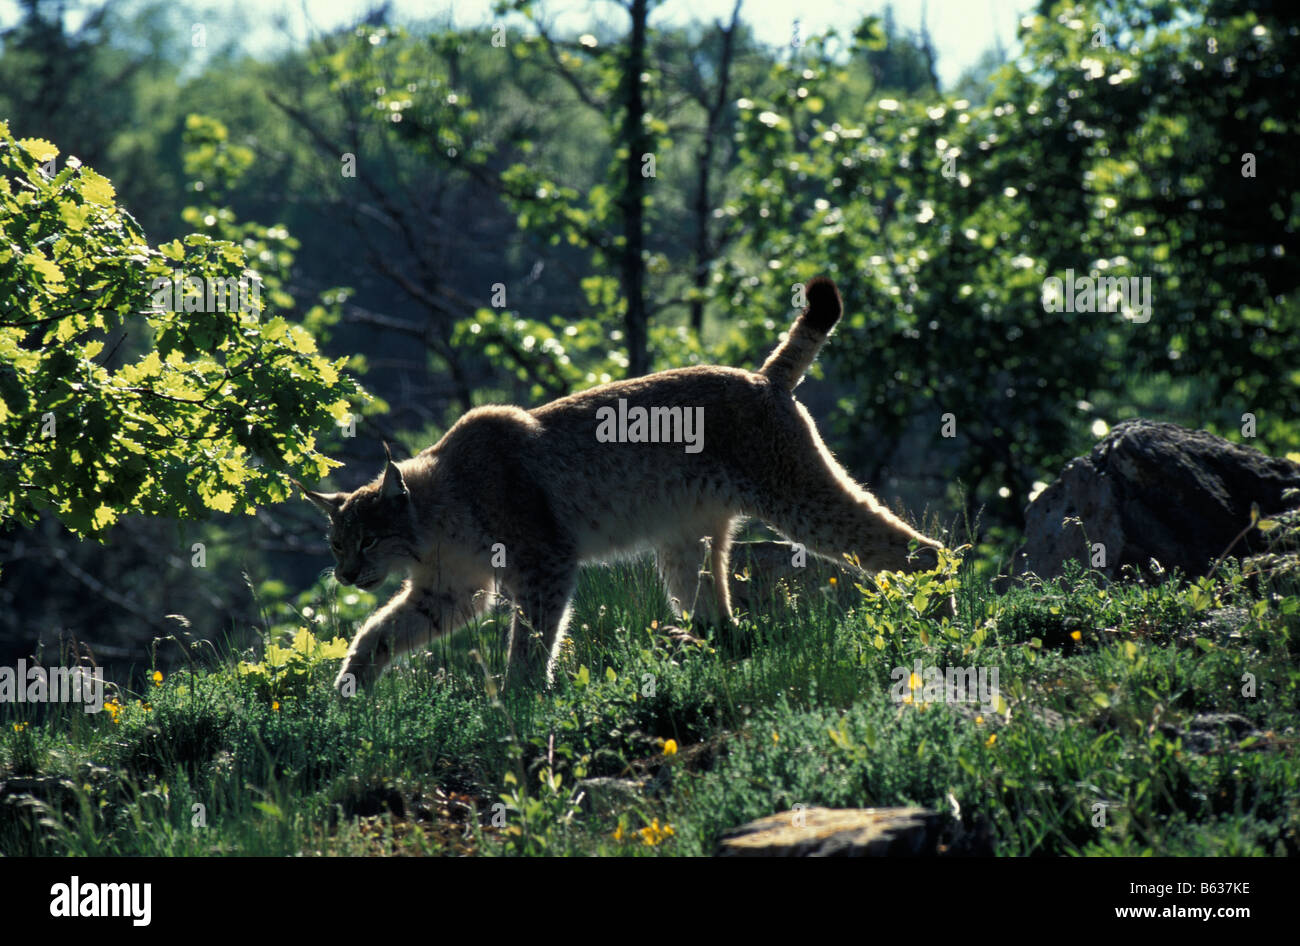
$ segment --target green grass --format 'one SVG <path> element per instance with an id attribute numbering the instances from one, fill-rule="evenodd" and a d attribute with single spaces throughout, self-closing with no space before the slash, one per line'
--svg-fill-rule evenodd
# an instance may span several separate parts
<path id="1" fill-rule="evenodd" d="M 846 612 L 827 599 L 779 602 L 746 619 L 742 644 L 677 645 L 652 626 L 666 611 L 648 568 L 630 565 L 585 571 L 553 691 L 497 694 L 491 675 L 502 670 L 498 626 L 489 618 L 382 677 L 372 692 L 341 701 L 329 687 L 337 659 L 305 658 L 299 675 L 240 671 L 264 655 L 187 649 L 189 666 L 120 699 L 120 711 L 87 716 L 79 706 L 0 705 L 0 780 L 9 782 L 0 806 L 0 852 L 7 854 L 255 855 L 330 854 L 710 854 L 727 828 L 798 805 L 959 807 L 964 823 L 988 830 L 998 855 L 1277 854 L 1300 852 L 1300 777 L 1297 770 L 1300 597 L 1255 590 L 1233 566 L 1211 583 L 1099 583 L 1085 573 L 998 594 L 970 564 L 950 573 L 887 579 Z M 895 699 L 892 669 L 922 666 L 998 668 L 1001 702 L 995 707 Z M 293 607 L 267 605 L 267 633 L 285 645 L 300 626 L 311 626 L 322 640 L 349 633 L 374 600 L 321 587 Z M 1260 734 L 1240 743 L 1221 733 L 1209 749 L 1184 737 L 1192 716 L 1225 711 L 1246 717 Z M 595 776 L 642 780 L 640 791 L 592 805 L 578 802 L 576 783 Z M 957 617 L 947 616 L 948 591 L 955 591 Z"/>

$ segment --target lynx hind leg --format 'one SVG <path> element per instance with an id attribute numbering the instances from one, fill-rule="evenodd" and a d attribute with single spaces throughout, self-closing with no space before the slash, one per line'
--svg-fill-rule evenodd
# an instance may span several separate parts
<path id="1" fill-rule="evenodd" d="M 721 626 L 732 621 L 726 577 L 726 565 L 731 533 L 724 520 L 723 527 L 711 530 L 711 537 L 703 530 L 688 530 L 656 546 L 656 563 L 674 614 L 680 618 L 684 612 L 689 613 L 695 626 Z M 711 538 L 709 556 L 713 575 L 703 573 L 701 567 L 706 559 L 705 538 Z"/>
<path id="2" fill-rule="evenodd" d="M 680 619 L 685 612 L 695 616 L 697 612 L 697 601 L 700 596 L 700 571 L 704 556 L 703 535 L 695 536 L 689 534 L 658 543 L 655 549 L 656 566 L 674 616 Z"/>
<path id="3" fill-rule="evenodd" d="M 393 598 L 369 617 L 354 637 L 335 681 L 335 688 L 341 691 L 350 683 L 359 689 L 369 685 L 398 657 L 422 645 L 429 645 L 437 638 L 473 620 L 485 609 L 488 599 L 472 582 L 434 587 L 418 587 L 408 580 Z"/>
<path id="4" fill-rule="evenodd" d="M 886 509 L 873 497 L 858 488 L 856 494 L 845 489 L 830 487 L 806 493 L 797 500 L 774 504 L 770 522 L 790 538 L 806 545 L 813 552 L 843 564 L 845 555 L 855 556 L 861 567 L 868 572 L 887 570 L 910 572 L 933 568 L 936 560 L 933 550 L 943 546 L 916 531 Z M 920 547 L 914 555 L 909 556 L 909 546 L 915 540 Z"/>
<path id="5" fill-rule="evenodd" d="M 712 533 L 710 552 L 711 559 L 710 564 L 713 599 L 719 624 L 726 626 L 734 624 L 734 618 L 731 608 L 730 581 L 730 560 L 733 537 L 733 528 L 734 520 L 728 518 L 721 521 Z"/>
<path id="6" fill-rule="evenodd" d="M 934 567 L 937 560 L 933 550 L 943 548 L 942 544 L 921 534 L 885 508 L 872 494 L 857 484 L 828 452 L 802 405 L 797 405 L 805 426 L 795 446 L 794 475 L 776 488 L 769 486 L 760 501 L 760 516 L 793 540 L 804 543 L 812 552 L 842 562 L 845 554 L 855 555 L 865 570 L 917 571 Z M 915 540 L 921 548 L 909 558 L 909 544 Z"/>

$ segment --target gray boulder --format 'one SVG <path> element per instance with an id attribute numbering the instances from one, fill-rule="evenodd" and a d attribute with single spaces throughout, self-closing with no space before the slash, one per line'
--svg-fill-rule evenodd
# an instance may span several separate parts
<path id="1" fill-rule="evenodd" d="M 1284 497 L 1284 491 L 1300 488 L 1300 465 L 1201 431 L 1161 422 L 1137 420 L 1120 423 L 1084 457 L 1074 458 L 1026 510 L 1026 539 L 1013 562 L 1013 572 L 1049 578 L 1061 575 L 1065 562 L 1073 558 L 1115 578 L 1127 564 L 1149 572 L 1152 559 L 1164 569 L 1178 568 L 1189 577 L 1203 575 L 1250 522 L 1252 502 L 1266 518 L 1298 505 L 1293 494 Z M 1265 536 L 1253 529 L 1231 551 L 1241 558 L 1266 548 Z"/>

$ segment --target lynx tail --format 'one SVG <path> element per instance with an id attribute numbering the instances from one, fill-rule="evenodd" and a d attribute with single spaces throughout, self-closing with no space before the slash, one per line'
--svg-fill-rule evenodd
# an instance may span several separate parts
<path id="1" fill-rule="evenodd" d="M 842 314 L 842 302 L 834 283 L 826 277 L 816 277 L 807 283 L 805 293 L 807 305 L 790 330 L 786 339 L 775 349 L 759 371 L 776 384 L 790 391 L 799 383 Z"/>

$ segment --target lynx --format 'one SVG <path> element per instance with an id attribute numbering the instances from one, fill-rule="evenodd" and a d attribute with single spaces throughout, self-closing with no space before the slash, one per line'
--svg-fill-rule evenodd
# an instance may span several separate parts
<path id="1" fill-rule="evenodd" d="M 364 623 L 351 645 L 335 685 L 367 685 L 401 654 L 463 625 L 486 610 L 499 589 L 514 605 L 508 645 L 507 685 L 526 679 L 547 685 L 563 637 L 580 564 L 652 548 L 674 613 L 689 611 L 694 623 L 727 627 L 733 622 L 727 575 L 732 532 L 745 517 L 756 517 L 817 555 L 837 560 L 853 552 L 866 570 L 914 570 L 926 564 L 908 555 L 911 543 L 932 562 L 941 544 L 907 526 L 851 479 L 826 448 L 809 415 L 792 393 L 842 314 L 842 302 L 833 282 L 820 276 L 805 286 L 806 307 L 758 372 L 714 365 L 680 368 L 599 386 L 529 410 L 511 406 L 483 406 L 467 412 L 439 442 L 407 461 L 388 459 L 382 475 L 351 493 L 302 492 L 329 517 L 335 576 L 342 583 L 372 590 L 394 569 L 408 575 L 399 592 Z M 707 545 L 713 581 L 702 584 L 701 563 Z"/>

